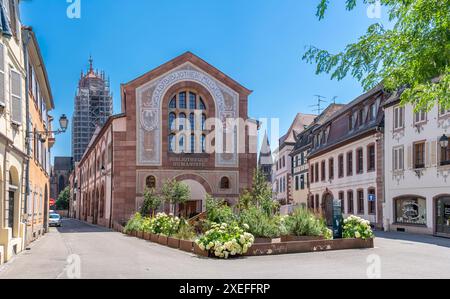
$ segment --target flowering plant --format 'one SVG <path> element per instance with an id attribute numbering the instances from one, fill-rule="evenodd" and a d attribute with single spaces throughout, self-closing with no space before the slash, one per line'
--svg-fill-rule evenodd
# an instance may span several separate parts
<path id="1" fill-rule="evenodd" d="M 207 231 L 204 236 L 200 237 L 195 241 L 201 250 L 205 250 L 217 257 L 226 259 L 232 256 L 245 254 L 254 242 L 254 237 L 252 234 L 248 233 L 242 228 L 235 224 L 229 225 L 225 223 L 219 224 L 213 223 L 210 230 Z M 248 230 L 248 226 L 244 224 L 243 227 Z"/>
<path id="2" fill-rule="evenodd" d="M 370 225 L 370 222 L 359 217 L 355 216 L 352 215 L 344 220 L 343 233 L 343 237 L 346 238 L 351 238 L 364 239 L 373 238 L 374 236 L 373 232 Z"/>
<path id="3" fill-rule="evenodd" d="M 142 231 L 142 227 L 144 218 L 142 217 L 140 213 L 136 213 L 127 223 L 125 227 L 125 232 L 130 233 L 128 232 L 138 231 Z"/>
<path id="4" fill-rule="evenodd" d="M 152 233 L 157 234 L 161 234 L 166 236 L 170 236 L 176 233 L 177 233 L 179 227 L 180 221 L 181 220 L 177 217 L 173 217 L 172 215 L 168 215 L 164 213 L 158 213 L 154 219 L 153 217 L 150 227 Z"/>

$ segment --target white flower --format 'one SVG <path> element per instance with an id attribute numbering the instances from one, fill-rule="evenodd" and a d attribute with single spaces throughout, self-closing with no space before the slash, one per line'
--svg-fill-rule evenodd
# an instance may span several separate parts
<path id="1" fill-rule="evenodd" d="M 247 230 L 251 229 L 250 228 L 248 224 L 243 224 L 243 227 Z"/>
<path id="2" fill-rule="evenodd" d="M 359 231 L 355 232 L 355 236 L 356 238 L 360 238 L 361 236 L 359 232 L 357 232 Z"/>

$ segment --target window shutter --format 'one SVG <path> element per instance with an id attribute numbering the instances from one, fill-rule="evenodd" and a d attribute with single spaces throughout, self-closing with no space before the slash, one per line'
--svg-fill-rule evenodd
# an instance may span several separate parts
<path id="1" fill-rule="evenodd" d="M 432 141 L 431 144 L 430 159 L 431 157 L 431 165 L 432 167 L 437 165 L 437 141 Z"/>
<path id="2" fill-rule="evenodd" d="M 408 169 L 412 169 L 413 167 L 413 158 L 412 149 L 412 145 L 408 145 L 407 152 L 407 163 Z"/>
<path id="3" fill-rule="evenodd" d="M 22 92 L 21 79 L 21 75 L 15 71 L 11 71 L 11 121 L 17 124 L 22 124 L 22 101 L 21 96 Z"/>
<path id="4" fill-rule="evenodd" d="M 428 168 L 430 167 L 430 143 L 428 142 L 426 142 L 425 145 L 424 153 L 425 157 L 425 167 Z"/>

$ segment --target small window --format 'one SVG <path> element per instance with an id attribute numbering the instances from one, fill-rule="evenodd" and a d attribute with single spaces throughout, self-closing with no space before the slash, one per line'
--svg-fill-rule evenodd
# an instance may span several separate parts
<path id="1" fill-rule="evenodd" d="M 156 187 L 156 180 L 155 176 L 151 176 L 153 175 L 146 177 L 146 188 L 151 189 L 157 188 Z"/>
<path id="2" fill-rule="evenodd" d="M 221 181 L 220 185 L 221 189 L 230 189 L 230 181 L 228 177 L 223 177 L 221 180 Z"/>
<path id="3" fill-rule="evenodd" d="M 362 174 L 364 172 L 363 168 L 364 158 L 363 149 L 361 148 L 357 150 L 357 172 L 358 174 Z"/>
<path id="4" fill-rule="evenodd" d="M 297 192 L 300 188 L 299 176 L 295 176 L 295 189 Z"/>
<path id="5" fill-rule="evenodd" d="M 354 212 L 354 206 L 353 191 L 348 191 L 347 194 L 347 213 L 349 214 L 353 214 Z"/>
<path id="6" fill-rule="evenodd" d="M 342 155 L 341 154 L 338 158 L 338 177 L 340 178 L 344 177 L 344 156 Z"/>
<path id="7" fill-rule="evenodd" d="M 394 130 L 400 129 L 404 128 L 404 108 L 400 106 L 396 106 L 398 107 L 394 107 Z"/>
<path id="8" fill-rule="evenodd" d="M 169 116 L 169 127 L 170 131 L 174 131 L 175 129 L 176 114 L 174 113 L 170 113 Z"/>
<path id="9" fill-rule="evenodd" d="M 359 190 L 357 193 L 357 199 L 358 207 L 357 205 L 358 210 L 358 214 L 363 215 L 365 214 L 364 201 L 364 192 L 363 190 Z"/>
<path id="10" fill-rule="evenodd" d="M 448 148 L 442 148 L 441 146 L 441 158 L 440 162 L 441 166 L 448 165 L 450 165 L 450 142 L 447 147 Z"/>
<path id="11" fill-rule="evenodd" d="M 421 123 L 426 122 L 427 114 L 425 110 L 420 110 L 422 111 L 415 112 L 414 115 L 414 123 L 417 124 Z"/>
<path id="12" fill-rule="evenodd" d="M 195 135 L 193 134 L 191 134 L 190 145 L 191 153 L 195 153 Z"/>
<path id="13" fill-rule="evenodd" d="M 316 169 L 315 174 L 315 182 L 319 182 L 319 165 L 318 161 L 315 165 L 315 171 Z"/>
<path id="14" fill-rule="evenodd" d="M 202 110 L 206 110 L 206 107 L 202 98 L 200 98 L 199 103 L 199 109 Z"/>
<path id="15" fill-rule="evenodd" d="M 348 123 L 349 131 L 352 131 L 353 129 L 353 114 L 350 114 L 348 117 Z"/>
<path id="16" fill-rule="evenodd" d="M 335 159 L 331 158 L 329 160 L 329 179 L 332 180 L 334 179 L 334 160 Z"/>
<path id="17" fill-rule="evenodd" d="M 197 105 L 196 101 L 197 97 L 195 93 L 190 92 L 189 95 L 189 109 L 193 110 L 197 109 Z"/>
<path id="18" fill-rule="evenodd" d="M 368 150 L 368 171 L 375 171 L 376 165 L 375 147 L 374 145 L 369 145 Z"/>
<path id="19" fill-rule="evenodd" d="M 425 144 L 424 142 L 414 143 L 414 168 L 416 169 L 420 169 L 425 168 Z"/>
<path id="20" fill-rule="evenodd" d="M 181 131 L 185 129 L 186 127 L 186 115 L 185 113 L 181 113 L 179 116 L 179 130 Z"/>
<path id="21" fill-rule="evenodd" d="M 305 177 L 306 176 L 302 175 L 300 177 L 300 189 L 303 190 L 305 189 Z"/>
<path id="22" fill-rule="evenodd" d="M 341 204 L 341 209 L 342 213 L 345 213 L 345 209 L 344 196 L 344 192 L 339 192 L 339 200 Z"/>
<path id="23" fill-rule="evenodd" d="M 347 176 L 352 176 L 353 174 L 353 152 L 349 152 L 348 154 L 347 152 Z"/>
<path id="24" fill-rule="evenodd" d="M 326 180 L 326 163 L 327 162 L 323 161 L 321 163 L 321 180 L 324 181 Z"/>
<path id="25" fill-rule="evenodd" d="M 396 171 L 403 171 L 404 169 L 404 147 L 398 147 L 393 149 L 393 170 Z"/>
<path id="26" fill-rule="evenodd" d="M 169 145 L 169 152 L 173 153 L 175 150 L 175 134 L 170 134 L 168 139 Z"/>

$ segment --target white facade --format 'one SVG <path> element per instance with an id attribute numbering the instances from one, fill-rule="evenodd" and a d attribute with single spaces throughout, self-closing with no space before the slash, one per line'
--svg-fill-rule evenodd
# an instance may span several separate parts
<path id="1" fill-rule="evenodd" d="M 335 149 L 316 157 L 310 158 L 309 162 L 310 174 L 310 202 L 309 206 L 318 212 L 327 213 L 329 201 L 335 199 L 339 199 L 343 200 L 343 209 L 344 217 L 351 215 L 356 215 L 369 221 L 373 224 L 377 224 L 377 205 L 375 201 L 373 207 L 370 209 L 369 195 L 370 191 L 374 192 L 377 200 L 381 197 L 377 183 L 377 164 L 374 169 L 369 170 L 367 161 L 368 157 L 368 150 L 370 146 L 374 146 L 377 152 L 377 143 L 380 142 L 380 134 L 376 133 L 358 140 L 341 146 Z M 363 155 L 362 172 L 357 174 L 357 151 L 362 149 Z M 339 158 L 343 159 L 343 167 L 340 173 Z M 348 159 L 351 152 L 353 159 Z M 325 168 L 321 165 L 325 162 Z M 351 174 L 349 170 L 351 164 Z M 325 169 L 325 173 L 323 175 L 323 169 Z M 334 165 L 330 168 L 330 164 Z"/>
<path id="2" fill-rule="evenodd" d="M 409 105 L 402 107 L 397 103 L 385 108 L 385 181 L 386 203 L 384 208 L 385 222 L 385 229 L 405 231 L 416 233 L 439 234 L 439 231 L 446 230 L 450 234 L 450 221 L 446 218 L 443 225 L 438 227 L 437 218 L 444 213 L 450 218 L 450 166 L 443 159 L 450 160 L 450 152 L 447 148 L 447 157 L 444 157 L 439 141 L 444 134 L 450 137 L 450 110 L 440 113 L 437 105 L 430 112 L 415 116 L 413 106 Z M 442 204 L 437 208 L 438 202 Z M 446 203 L 441 202 L 444 199 Z"/>
<path id="3" fill-rule="evenodd" d="M 290 190 L 291 173 L 292 163 L 291 158 L 289 155 L 293 148 L 293 145 L 285 145 L 281 150 L 277 150 L 275 154 L 275 158 L 274 165 L 272 170 L 273 176 L 273 190 L 275 194 L 275 199 L 283 203 L 287 204 L 291 197 Z"/>

